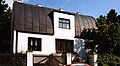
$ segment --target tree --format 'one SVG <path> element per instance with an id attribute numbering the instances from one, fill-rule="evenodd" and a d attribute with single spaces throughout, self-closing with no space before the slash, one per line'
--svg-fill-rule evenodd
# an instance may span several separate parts
<path id="1" fill-rule="evenodd" d="M 119 58 L 120 60 L 120 50 L 119 52 L 120 48 L 120 15 L 117 15 L 117 12 L 113 9 L 111 9 L 107 15 L 108 16 L 104 16 L 102 15 L 98 18 L 97 19 L 96 25 L 98 29 L 85 29 L 83 32 L 84 36 L 83 34 L 82 38 L 90 40 L 91 40 L 93 41 L 89 42 L 86 43 L 87 47 L 92 49 L 92 51 L 98 53 L 99 55 L 98 60 L 99 58 L 98 62 L 105 64 L 113 64 L 115 66 L 116 63 L 117 65 L 120 61 Z M 112 63 L 111 60 L 114 60 Z M 108 57 L 109 55 L 110 57 L 110 58 Z"/>
<path id="2" fill-rule="evenodd" d="M 107 46 L 104 50 L 104 51 L 108 49 L 110 50 L 105 53 L 107 53 L 111 54 L 111 53 L 116 55 L 119 56 L 120 56 L 120 52 L 117 50 L 120 50 L 120 25 L 119 18 L 120 20 L 119 14 L 118 16 L 114 9 L 111 9 L 105 18 L 105 15 L 104 17 L 102 16 L 101 15 L 98 19 L 97 17 L 97 24 L 96 22 L 99 31 L 102 33 L 100 34 L 106 38 L 103 40 L 107 40 L 105 41 L 103 46 L 106 45 Z"/>
<path id="3" fill-rule="evenodd" d="M 8 8 L 8 4 L 5 4 L 5 0 L 0 0 L 0 52 L 9 52 L 10 50 L 10 32 L 11 28 L 10 25 L 11 23 L 10 24 L 11 20 L 11 10 L 9 6 Z"/>

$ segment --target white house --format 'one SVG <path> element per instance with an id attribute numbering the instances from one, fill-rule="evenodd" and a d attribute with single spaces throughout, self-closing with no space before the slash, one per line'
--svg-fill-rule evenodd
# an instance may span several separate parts
<path id="1" fill-rule="evenodd" d="M 26 53 L 26 51 L 33 51 L 33 54 L 47 54 L 58 53 L 63 52 L 61 53 L 72 52 L 77 52 L 79 53 L 81 57 L 87 57 L 87 55 L 85 47 L 84 40 L 80 38 L 83 28 L 95 28 L 95 20 L 93 17 L 79 14 L 80 13 L 74 13 L 65 11 L 62 9 L 56 9 L 40 6 L 33 5 L 22 3 L 14 2 L 13 8 L 12 23 L 11 22 L 12 28 L 12 41 L 11 39 L 13 46 L 12 44 L 13 49 L 13 53 Z"/>

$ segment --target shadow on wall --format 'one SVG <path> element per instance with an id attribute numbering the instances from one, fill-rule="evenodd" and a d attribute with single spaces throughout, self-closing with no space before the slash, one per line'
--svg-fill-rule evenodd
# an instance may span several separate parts
<path id="1" fill-rule="evenodd" d="M 86 49 L 85 48 L 85 44 L 83 39 L 77 39 L 75 40 L 74 51 L 78 53 L 80 57 L 84 59 L 88 57 L 88 54 Z"/>

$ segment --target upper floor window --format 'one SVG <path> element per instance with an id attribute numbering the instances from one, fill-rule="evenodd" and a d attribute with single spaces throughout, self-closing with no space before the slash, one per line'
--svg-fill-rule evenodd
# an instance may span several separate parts
<path id="1" fill-rule="evenodd" d="M 41 51 L 41 38 L 38 38 L 28 37 L 28 50 L 39 51 Z"/>
<path id="2" fill-rule="evenodd" d="M 59 18 L 59 28 L 70 29 L 70 20 L 69 19 Z"/>

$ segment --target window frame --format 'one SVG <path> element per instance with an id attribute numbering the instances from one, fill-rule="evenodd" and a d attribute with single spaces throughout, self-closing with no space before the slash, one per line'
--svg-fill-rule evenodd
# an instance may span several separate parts
<path id="1" fill-rule="evenodd" d="M 60 18 L 59 19 L 59 28 L 68 29 L 70 29 L 70 19 Z"/>
<path id="2" fill-rule="evenodd" d="M 40 38 L 28 37 L 28 50 L 37 51 L 41 51 L 42 49 L 42 45 L 41 47 L 42 43 L 41 45 L 42 42 L 42 39 Z M 36 42 L 37 42 L 37 43 L 36 44 Z"/>

